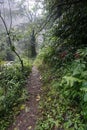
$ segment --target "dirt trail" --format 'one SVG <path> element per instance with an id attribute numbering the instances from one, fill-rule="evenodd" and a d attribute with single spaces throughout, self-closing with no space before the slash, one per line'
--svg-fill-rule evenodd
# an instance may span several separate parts
<path id="1" fill-rule="evenodd" d="M 27 87 L 29 94 L 29 99 L 26 103 L 25 105 L 26 105 L 25 109 L 20 112 L 20 116 L 19 114 L 18 117 L 17 117 L 15 122 L 13 124 L 8 130 L 34 130 L 35 128 L 36 122 L 38 118 L 38 113 L 39 115 L 38 110 L 38 105 L 40 98 L 41 90 L 41 86 L 40 75 L 36 67 L 34 66 L 32 69 L 32 73 L 31 73 L 29 78 Z"/>

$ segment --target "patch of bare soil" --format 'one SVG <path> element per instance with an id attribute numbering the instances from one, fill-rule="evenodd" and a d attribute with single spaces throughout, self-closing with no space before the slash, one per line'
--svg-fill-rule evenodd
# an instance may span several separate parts
<path id="1" fill-rule="evenodd" d="M 39 112 L 38 107 L 40 98 L 41 90 L 41 85 L 40 76 L 39 72 L 35 66 L 32 68 L 32 73 L 31 73 L 29 78 L 27 87 L 29 94 L 29 99 L 30 100 L 26 101 L 24 110 L 22 110 L 16 119 L 16 121 L 12 124 L 8 130 L 34 130 L 35 128 L 36 122 L 38 119 Z"/>

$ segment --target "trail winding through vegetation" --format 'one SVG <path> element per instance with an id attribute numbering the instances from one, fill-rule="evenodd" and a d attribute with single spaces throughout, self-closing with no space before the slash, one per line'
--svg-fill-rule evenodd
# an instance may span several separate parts
<path id="1" fill-rule="evenodd" d="M 27 101 L 26 102 L 24 110 L 22 110 L 16 119 L 16 120 L 13 124 L 8 130 L 34 130 L 35 128 L 36 123 L 38 116 L 39 112 L 38 114 L 38 104 L 40 99 L 41 89 L 41 85 L 40 76 L 39 72 L 35 66 L 32 68 L 32 73 L 31 73 L 29 78 L 27 87 L 29 94 L 29 100 Z"/>

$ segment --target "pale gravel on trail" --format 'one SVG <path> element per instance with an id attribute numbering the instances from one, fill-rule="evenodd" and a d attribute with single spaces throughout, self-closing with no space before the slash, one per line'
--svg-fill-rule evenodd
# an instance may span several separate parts
<path id="1" fill-rule="evenodd" d="M 36 125 L 36 121 L 38 120 L 39 111 L 38 108 L 40 97 L 41 92 L 41 88 L 42 84 L 41 85 L 40 77 L 41 77 L 39 72 L 35 66 L 32 68 L 32 72 L 29 77 L 28 81 L 27 88 L 29 95 L 29 99 L 30 100 L 26 101 L 25 105 L 25 109 L 21 111 L 19 115 L 17 117 L 15 121 L 10 127 L 8 130 L 34 130 Z"/>

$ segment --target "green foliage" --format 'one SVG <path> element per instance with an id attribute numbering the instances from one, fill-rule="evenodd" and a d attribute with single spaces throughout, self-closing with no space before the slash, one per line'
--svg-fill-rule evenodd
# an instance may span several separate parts
<path id="1" fill-rule="evenodd" d="M 38 121 L 36 130 L 52 130 L 56 129 L 73 130 L 86 130 L 87 128 L 87 42 L 86 44 L 87 38 L 87 27 L 86 29 L 87 23 L 87 1 L 81 1 L 61 0 L 63 1 L 57 0 L 52 1 L 48 0 L 45 0 L 45 1 L 47 12 L 51 19 L 49 23 L 50 29 L 46 31 L 47 37 L 46 36 L 45 39 L 44 43 L 45 47 L 43 47 L 42 51 L 37 58 L 37 64 L 39 58 L 39 67 L 42 73 L 42 79 L 44 84 L 43 86 L 43 90 L 44 94 L 42 96 L 42 100 L 40 103 L 40 111 L 41 113 L 39 121 Z"/>
<path id="2" fill-rule="evenodd" d="M 11 50 L 14 51 L 15 51 L 15 46 L 11 46 Z"/>
<path id="3" fill-rule="evenodd" d="M 13 53 L 12 54 L 12 49 L 11 51 L 8 45 L 6 45 L 6 43 L 5 38 L 3 41 L 3 37 L 5 36 L 2 35 L 0 43 L 0 59 L 5 60 L 11 61 L 15 59 L 15 57 Z"/>
<path id="4" fill-rule="evenodd" d="M 31 70 L 31 67 L 26 65 L 24 68 L 24 72 L 21 72 L 20 67 L 21 66 L 15 65 L 2 69 L 4 70 L 0 72 L 0 129 L 3 130 L 7 130 L 7 126 L 8 127 L 10 123 L 12 123 L 15 117 L 20 111 L 20 109 L 19 108 L 22 103 L 26 100 L 27 96 L 27 92 L 25 88 L 26 80 L 26 78 L 29 74 Z"/>
<path id="5" fill-rule="evenodd" d="M 43 50 L 39 55 L 37 60 L 36 63 L 40 62 L 39 67 L 42 73 L 42 79 L 44 84 L 43 86 L 43 90 L 44 94 L 42 96 L 40 104 L 40 111 L 41 115 L 39 120 L 37 124 L 36 130 L 41 129 L 41 130 L 56 129 L 61 128 L 65 130 L 86 130 L 87 128 L 86 121 L 87 123 L 87 57 L 86 59 L 87 53 L 87 48 L 80 49 L 76 52 L 74 53 L 79 55 L 79 57 L 77 58 L 73 58 L 70 63 L 66 60 L 67 58 L 67 56 L 60 66 L 60 63 L 62 59 L 56 60 L 54 66 L 53 65 L 51 61 L 52 59 L 52 55 L 55 56 L 55 54 L 53 54 L 49 46 L 47 48 L 43 48 Z M 57 62 L 57 68 L 53 68 Z"/>

